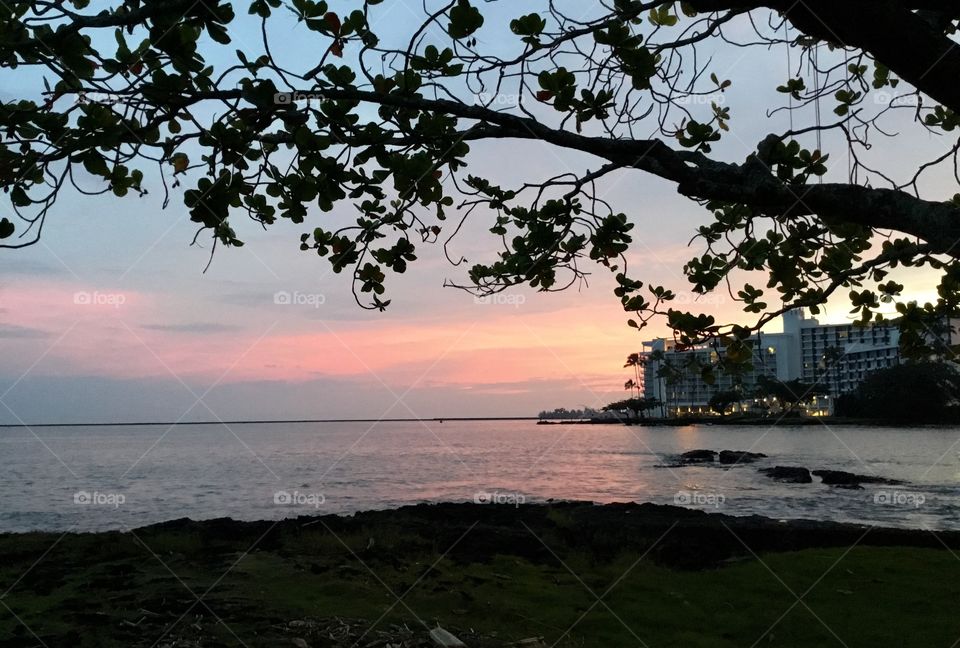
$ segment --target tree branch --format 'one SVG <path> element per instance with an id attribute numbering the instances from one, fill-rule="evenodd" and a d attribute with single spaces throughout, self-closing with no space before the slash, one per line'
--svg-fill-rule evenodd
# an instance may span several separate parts
<path id="1" fill-rule="evenodd" d="M 740 10 L 745 11 L 766 8 L 781 12 L 803 33 L 837 44 L 859 48 L 867 52 L 915 87 L 956 112 L 960 112 L 960 84 L 955 82 L 960 76 L 960 46 L 941 31 L 937 31 L 924 17 L 913 12 L 917 10 L 936 11 L 954 19 L 960 17 L 960 3 L 952 0 L 691 0 L 689 4 L 700 11 Z"/>
<path id="2" fill-rule="evenodd" d="M 903 191 L 844 184 L 789 185 L 775 178 L 766 166 L 754 158 L 740 165 L 714 161 L 699 153 L 674 150 L 659 139 L 635 140 L 594 137 L 552 128 L 530 118 L 503 113 L 480 106 L 410 95 L 385 94 L 357 89 L 332 88 L 321 90 L 324 97 L 334 100 L 360 101 L 381 105 L 443 113 L 494 125 L 500 128 L 478 127 L 466 131 L 472 140 L 492 138 L 537 139 L 565 148 L 589 153 L 617 164 L 647 172 L 677 184 L 679 193 L 692 198 L 745 203 L 766 212 L 793 216 L 816 215 L 834 222 L 849 222 L 868 227 L 897 231 L 921 238 L 936 252 L 960 258 L 960 210 L 948 203 L 923 200 Z M 211 92 L 218 98 L 237 98 L 240 91 Z"/>

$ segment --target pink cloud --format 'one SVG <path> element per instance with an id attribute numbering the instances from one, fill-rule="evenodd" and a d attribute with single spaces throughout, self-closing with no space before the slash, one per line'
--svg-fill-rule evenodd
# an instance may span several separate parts
<path id="1" fill-rule="evenodd" d="M 613 382 L 619 380 L 619 368 L 630 344 L 638 344 L 636 336 L 620 322 L 574 321 L 569 312 L 495 317 L 479 321 L 451 320 L 421 326 L 408 323 L 376 322 L 314 322 L 315 331 L 242 331 L 213 336 L 202 336 L 166 331 L 135 331 L 149 350 L 146 365 L 153 364 L 153 372 L 169 367 L 176 375 L 205 377 L 230 382 L 257 380 L 307 381 L 319 377 L 366 377 L 396 385 L 417 382 L 423 385 L 509 382 L 593 374 L 608 374 Z M 131 362 L 128 369 L 139 365 Z"/>
<path id="2" fill-rule="evenodd" d="M 626 315 L 604 289 L 586 294 L 571 293 L 537 298 L 524 304 L 472 304 L 417 313 L 417 319 L 396 319 L 389 316 L 358 314 L 354 321 L 309 319 L 300 311 L 289 309 L 270 310 L 234 305 L 197 308 L 194 296 L 86 286 L 76 282 L 55 282 L 32 279 L 0 287 L 0 324 L 8 326 L 8 336 L 0 341 L 9 373 L 35 371 L 53 375 L 91 375 L 125 379 L 176 377 L 197 385 L 259 381 L 305 382 L 321 378 L 345 378 L 401 386 L 472 388 L 481 384 L 486 389 L 522 394 L 525 381 L 574 380 L 586 393 L 618 390 L 628 376 L 621 366 L 627 353 L 641 349 L 641 341 L 666 333 L 661 322 L 639 333 L 625 326 Z M 696 301 L 689 297 L 679 306 L 714 314 L 721 321 L 743 321 L 736 304 L 723 294 Z"/>
<path id="3" fill-rule="evenodd" d="M 347 377 L 385 382 L 390 385 L 453 386 L 509 384 L 513 394 L 524 381 L 562 378 L 580 380 L 609 375 L 608 385 L 619 384 L 623 356 L 639 345 L 639 337 L 623 325 L 624 316 L 615 308 L 600 310 L 577 306 L 551 311 L 529 312 L 511 306 L 491 305 L 468 308 L 427 323 L 378 319 L 351 321 L 283 320 L 274 326 L 250 320 L 245 325 L 197 332 L 186 326 L 155 325 L 171 315 L 182 316 L 166 296 L 127 290 L 91 289 L 70 283 L 29 281 L 0 289 L 4 323 L 46 333 L 32 340 L 0 340 L 5 353 L 22 372 L 37 362 L 32 371 L 58 375 L 92 375 L 125 379 L 175 377 L 193 383 L 230 383 L 261 380 L 303 382 L 319 378 Z"/>

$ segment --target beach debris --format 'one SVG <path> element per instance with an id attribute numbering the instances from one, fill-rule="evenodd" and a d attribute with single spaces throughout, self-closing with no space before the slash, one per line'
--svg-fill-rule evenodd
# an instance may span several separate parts
<path id="1" fill-rule="evenodd" d="M 372 626 L 368 620 L 334 617 L 294 619 L 275 626 L 286 634 L 290 645 L 300 648 L 312 648 L 320 646 L 327 648 L 464 648 L 468 645 L 472 648 L 503 648 L 515 646 L 526 648 L 541 648 L 540 644 L 509 644 L 496 638 L 495 634 L 481 634 L 473 630 L 454 628 L 456 635 L 440 626 L 430 630 L 420 625 L 377 623 Z"/>
<path id="2" fill-rule="evenodd" d="M 465 648 L 466 645 L 455 636 L 448 631 L 438 626 L 430 631 L 430 637 L 434 644 L 440 648 Z"/>

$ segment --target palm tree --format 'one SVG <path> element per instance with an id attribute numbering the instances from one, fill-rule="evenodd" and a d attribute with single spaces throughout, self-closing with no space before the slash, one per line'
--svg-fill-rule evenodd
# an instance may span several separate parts
<path id="1" fill-rule="evenodd" d="M 832 369 L 832 376 L 830 394 L 833 398 L 840 396 L 840 363 L 845 355 L 844 347 L 833 346 L 825 349 L 822 360 L 824 367 L 824 371 L 827 372 Z"/>
<path id="2" fill-rule="evenodd" d="M 641 354 L 637 353 L 632 353 L 628 355 L 624 368 L 632 367 L 634 371 L 634 379 L 628 382 L 628 385 L 631 381 L 633 383 L 631 387 L 624 387 L 627 389 L 636 388 L 638 398 L 642 396 L 641 392 L 640 394 L 642 381 L 640 373 L 640 368 L 642 364 Z"/>
<path id="3" fill-rule="evenodd" d="M 666 387 L 667 381 L 664 366 L 666 357 L 664 351 L 660 349 L 655 349 L 650 353 L 640 357 L 640 364 L 645 367 L 649 364 L 658 368 L 655 377 L 657 381 L 658 391 L 665 399 L 658 401 L 658 406 L 660 409 L 660 416 L 665 418 L 667 415 L 666 403 L 665 402 L 667 396 Z"/>

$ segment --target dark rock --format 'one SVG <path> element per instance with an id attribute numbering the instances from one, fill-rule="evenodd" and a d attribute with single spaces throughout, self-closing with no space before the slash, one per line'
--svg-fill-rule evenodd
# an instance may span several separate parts
<path id="1" fill-rule="evenodd" d="M 718 453 L 712 450 L 699 449 L 682 453 L 680 457 L 682 462 L 687 463 L 698 463 L 711 462 L 715 461 Z"/>
<path id="2" fill-rule="evenodd" d="M 776 466 L 772 468 L 763 468 L 758 471 L 778 481 L 793 483 L 811 483 L 812 479 L 810 471 L 802 467 L 794 467 Z"/>
<path id="3" fill-rule="evenodd" d="M 863 483 L 878 484 L 888 484 L 890 485 L 901 484 L 902 482 L 895 480 L 872 476 L 860 475 L 843 471 L 829 470 L 814 470 L 811 474 L 821 477 L 822 483 L 833 486 L 849 488 L 859 488 Z"/>
<path id="4" fill-rule="evenodd" d="M 727 464 L 750 463 L 759 459 L 766 458 L 766 454 L 746 451 L 736 451 L 724 450 L 719 453 L 719 460 L 721 464 Z"/>

